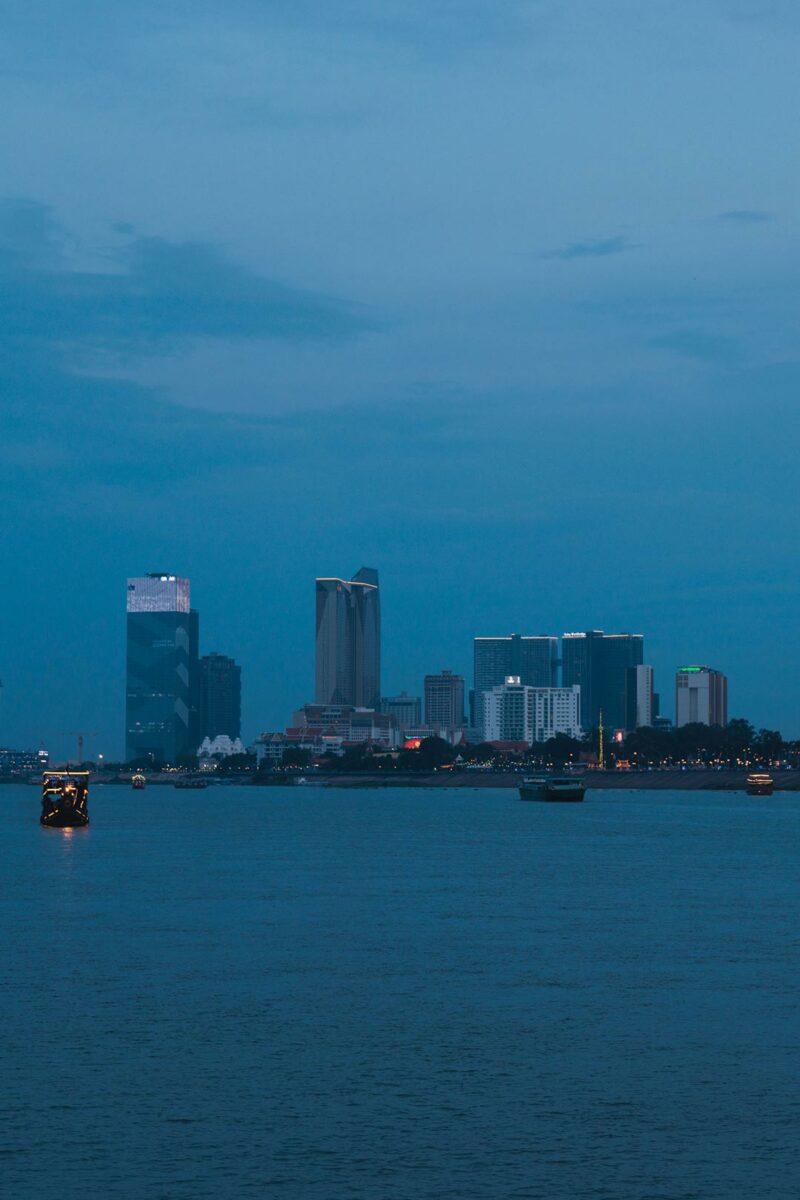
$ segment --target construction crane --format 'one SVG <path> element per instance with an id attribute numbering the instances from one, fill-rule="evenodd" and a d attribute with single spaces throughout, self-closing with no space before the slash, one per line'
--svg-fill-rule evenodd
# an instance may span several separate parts
<path id="1" fill-rule="evenodd" d="M 72 736 L 77 737 L 78 759 L 78 766 L 82 765 L 84 761 L 84 738 L 99 736 L 98 731 L 59 731 L 60 736 Z"/>

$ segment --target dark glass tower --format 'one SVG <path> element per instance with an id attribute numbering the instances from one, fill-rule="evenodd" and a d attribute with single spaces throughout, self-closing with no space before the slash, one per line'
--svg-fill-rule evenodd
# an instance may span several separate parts
<path id="1" fill-rule="evenodd" d="M 626 685 L 628 668 L 643 664 L 643 634 L 605 634 L 601 629 L 584 632 L 564 634 L 562 642 L 562 681 L 565 688 L 577 684 L 581 687 L 581 725 L 585 731 L 597 728 L 601 709 L 605 729 L 626 728 Z"/>
<path id="2" fill-rule="evenodd" d="M 213 652 L 199 659 L 199 740 L 208 737 L 212 739 L 220 734 L 227 735 L 233 740 L 241 735 L 241 668 L 232 658 Z"/>
<path id="3" fill-rule="evenodd" d="M 518 676 L 522 685 L 537 687 L 557 687 L 558 651 L 558 638 L 549 636 L 523 636 L 515 634 L 510 636 L 474 638 L 474 704 L 473 721 L 478 730 L 483 728 L 483 694 L 496 686 L 502 685 L 508 676 Z"/>
<path id="4" fill-rule="evenodd" d="M 461 727 L 464 722 L 464 678 L 448 670 L 443 670 L 439 675 L 425 675 L 424 682 L 425 725 L 436 729 L 445 729 Z"/>
<path id="5" fill-rule="evenodd" d="M 351 581 L 335 578 L 317 578 L 316 583 L 316 665 L 315 700 L 317 704 L 344 704 L 377 709 L 380 703 L 380 602 L 377 570 L 362 567 Z"/>
<path id="6" fill-rule="evenodd" d="M 172 575 L 154 573 L 128 580 L 127 611 L 126 756 L 128 760 L 148 757 L 156 761 L 176 762 L 180 756 L 194 752 L 198 742 L 198 614 L 190 608 L 189 580 Z"/>

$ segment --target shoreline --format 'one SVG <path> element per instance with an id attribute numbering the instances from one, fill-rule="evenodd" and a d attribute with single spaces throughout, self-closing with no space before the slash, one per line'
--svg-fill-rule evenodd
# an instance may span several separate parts
<path id="1" fill-rule="evenodd" d="M 337 789 L 367 789 L 374 790 L 392 788 L 459 789 L 518 789 L 526 772 L 441 771 L 428 773 L 366 772 L 343 774 L 297 770 L 286 777 L 242 778 L 202 776 L 209 786 L 240 786 L 264 788 L 297 786 L 301 777 L 310 786 Z M 663 790 L 745 791 L 747 769 L 733 770 L 698 770 L 608 771 L 588 770 L 583 777 L 588 790 L 599 789 L 640 791 Z M 774 771 L 774 792 L 800 792 L 800 769 Z M 90 785 L 132 787 L 128 776 L 105 777 L 95 774 L 90 779 Z M 182 776 L 160 774 L 147 777 L 147 786 L 174 787 L 177 779 L 199 776 L 187 774 Z M 32 785 L 40 781 L 0 777 L 0 784 Z"/>
<path id="2" fill-rule="evenodd" d="M 674 790 L 745 791 L 745 783 L 748 770 L 587 771 L 583 776 L 587 789 L 640 790 Z M 318 778 L 306 775 L 308 782 L 319 786 L 357 788 L 413 787 L 440 788 L 516 788 L 520 786 L 525 772 L 475 772 L 463 771 L 415 775 L 356 774 Z M 800 791 L 800 770 L 776 771 L 773 775 L 775 791 Z"/>

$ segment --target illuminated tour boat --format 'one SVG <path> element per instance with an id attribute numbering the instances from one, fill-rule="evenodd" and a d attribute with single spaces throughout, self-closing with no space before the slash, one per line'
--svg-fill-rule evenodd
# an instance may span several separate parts
<path id="1" fill-rule="evenodd" d="M 759 773 L 755 772 L 748 775 L 746 781 L 746 790 L 748 795 L 763 796 L 770 796 L 773 794 L 774 782 L 773 777 L 766 773 Z"/>
<path id="2" fill-rule="evenodd" d="M 146 780 L 144 775 L 140 773 L 137 773 L 132 776 L 131 782 L 133 790 L 142 790 L 145 788 Z"/>
<path id="3" fill-rule="evenodd" d="M 44 773 L 43 778 L 42 811 L 40 821 L 43 826 L 55 828 L 66 828 L 83 827 L 89 825 L 88 804 L 89 771 L 72 771 L 67 769 L 63 771 L 49 771 Z"/>

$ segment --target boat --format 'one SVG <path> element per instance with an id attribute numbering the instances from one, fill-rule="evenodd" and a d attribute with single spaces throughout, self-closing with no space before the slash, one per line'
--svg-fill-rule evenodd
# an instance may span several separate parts
<path id="1" fill-rule="evenodd" d="M 89 824 L 88 805 L 88 793 L 89 771 L 72 771 L 68 769 L 63 771 L 49 771 L 44 773 L 42 783 L 42 810 L 40 818 L 41 825 L 53 828 L 65 828 L 84 827 Z"/>
<path id="2" fill-rule="evenodd" d="M 198 789 L 205 789 L 208 785 L 206 781 L 201 779 L 181 779 L 175 782 L 174 787 L 178 789 L 189 789 L 193 790 Z"/>
<path id="3" fill-rule="evenodd" d="M 580 775 L 542 773 L 534 776 L 524 777 L 519 789 L 520 798 L 524 800 L 573 802 L 583 801 L 586 785 L 584 778 Z"/>
<path id="4" fill-rule="evenodd" d="M 748 775 L 746 781 L 746 790 L 748 795 L 761 796 L 770 796 L 773 794 L 774 782 L 773 778 L 769 774 L 755 772 Z"/>
<path id="5" fill-rule="evenodd" d="M 146 785 L 146 779 L 144 775 L 140 773 L 137 773 L 132 776 L 131 782 L 133 790 L 143 790 Z"/>

